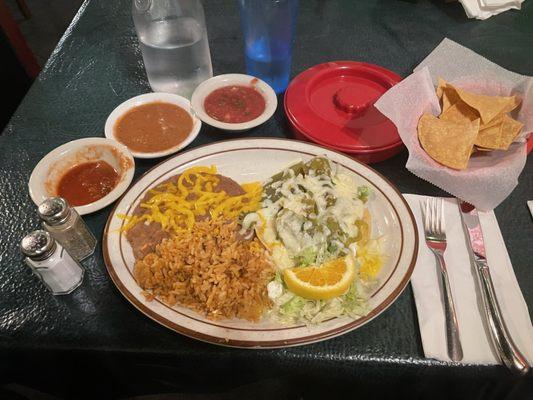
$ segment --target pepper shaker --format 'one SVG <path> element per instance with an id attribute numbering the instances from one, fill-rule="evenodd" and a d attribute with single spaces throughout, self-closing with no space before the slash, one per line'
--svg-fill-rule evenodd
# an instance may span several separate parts
<path id="1" fill-rule="evenodd" d="M 96 239 L 86 224 L 73 207 L 72 209 L 68 204 L 62 197 L 53 197 L 47 199 L 39 205 L 38 210 L 39 217 L 42 219 L 43 228 L 47 231 L 60 243 L 64 246 L 71 256 L 80 261 L 93 254 L 96 246 Z"/>
<path id="2" fill-rule="evenodd" d="M 82 282 L 84 274 L 84 270 L 78 262 L 47 232 L 43 230 L 37 230 L 30 233 L 23 238 L 21 242 L 21 250 L 25 256 L 25 262 L 40 279 L 49 290 L 55 295 L 59 295 L 68 294 L 75 290 Z"/>

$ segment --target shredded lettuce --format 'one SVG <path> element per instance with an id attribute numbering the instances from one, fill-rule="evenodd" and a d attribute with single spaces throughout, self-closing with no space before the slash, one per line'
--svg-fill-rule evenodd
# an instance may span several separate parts
<path id="1" fill-rule="evenodd" d="M 365 315 L 367 312 L 367 308 L 365 299 L 359 295 L 359 290 L 355 281 L 346 293 L 339 297 L 328 300 L 313 300 L 305 299 L 290 292 L 283 286 L 284 293 L 273 300 L 274 306 L 271 312 L 275 319 L 283 323 L 304 323 L 310 325 L 316 324 L 332 318 L 339 317 L 345 315 L 355 318 Z M 280 275 L 277 274 L 275 280 L 279 279 Z"/>
<path id="2" fill-rule="evenodd" d="M 315 246 L 311 246 L 309 247 L 308 247 L 303 250 L 295 257 L 296 265 L 301 266 L 306 266 L 315 264 L 317 256 L 317 250 Z"/>
<path id="3" fill-rule="evenodd" d="M 277 270 L 275 274 L 274 281 L 275 281 L 285 286 L 282 274 L 283 273 L 279 270 Z"/>
<path id="4" fill-rule="evenodd" d="M 339 247 L 334 243 L 325 243 L 319 246 L 310 246 L 301 251 L 295 258 L 295 264 L 299 267 L 303 267 L 313 265 L 320 265 L 328 261 L 339 257 Z"/>
<path id="5" fill-rule="evenodd" d="M 348 315 L 354 318 L 365 315 L 368 311 L 367 308 L 367 304 L 365 300 L 359 293 L 362 290 L 358 289 L 356 281 L 350 287 L 346 294 L 341 297 L 342 305 L 344 312 Z"/>
<path id="6" fill-rule="evenodd" d="M 274 320 L 286 324 L 304 323 L 310 325 L 316 324 L 335 317 L 346 316 L 356 318 L 364 315 L 368 312 L 364 288 L 361 281 L 357 278 L 350 286 L 347 292 L 341 296 L 327 300 L 313 300 L 300 297 L 289 291 L 283 279 L 282 272 L 278 270 L 274 278 L 267 287 L 269 296 L 273 303 L 273 307 L 270 312 Z M 308 256 L 308 261 L 317 256 L 316 250 L 312 249 L 305 249 L 310 252 L 301 256 Z M 331 254 L 326 250 L 326 258 Z"/>
<path id="7" fill-rule="evenodd" d="M 283 315 L 291 317 L 297 317 L 300 312 L 306 304 L 306 300 L 301 297 L 297 296 L 293 296 L 290 300 L 280 306 L 280 310 Z"/>

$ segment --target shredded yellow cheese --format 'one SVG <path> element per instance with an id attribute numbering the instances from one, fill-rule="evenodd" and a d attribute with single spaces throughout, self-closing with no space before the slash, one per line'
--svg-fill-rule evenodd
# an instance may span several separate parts
<path id="1" fill-rule="evenodd" d="M 238 196 L 230 196 L 224 191 L 214 192 L 220 180 L 217 176 L 217 169 L 214 165 L 210 167 L 193 167 L 186 170 L 181 174 L 176 183 L 168 182 L 158 186 L 150 192 L 154 196 L 139 205 L 143 208 L 148 209 L 148 213 L 138 216 L 117 215 L 121 218 L 127 220 L 121 231 L 126 231 L 141 221 L 150 223 L 155 222 L 160 223 L 165 231 L 178 233 L 191 230 L 195 224 L 196 218 L 208 214 L 213 218 L 235 219 L 241 214 L 255 211 L 259 209 L 262 195 L 262 185 L 258 182 L 248 183 L 241 185 L 245 193 Z"/>

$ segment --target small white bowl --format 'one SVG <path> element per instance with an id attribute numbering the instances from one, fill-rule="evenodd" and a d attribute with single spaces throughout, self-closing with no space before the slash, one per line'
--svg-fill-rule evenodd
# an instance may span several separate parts
<path id="1" fill-rule="evenodd" d="M 57 196 L 56 188 L 59 181 L 66 171 L 73 166 L 85 162 L 103 160 L 110 164 L 119 174 L 119 182 L 113 190 L 101 199 L 89 204 L 75 207 L 76 211 L 81 215 L 92 213 L 107 206 L 119 198 L 128 187 L 133 178 L 135 166 L 133 156 L 125 146 L 113 140 L 102 138 L 85 138 L 66 143 L 53 150 L 40 160 L 31 174 L 28 185 L 30 195 L 34 203 L 38 205 L 48 197 Z"/>
<path id="2" fill-rule="evenodd" d="M 223 130 L 230 131 L 244 131 L 255 127 L 263 123 L 272 117 L 277 107 L 277 97 L 274 91 L 268 84 L 261 80 L 250 75 L 238 74 L 226 74 L 213 77 L 201 83 L 194 91 L 191 100 L 192 108 L 196 114 L 204 123 Z M 262 94 L 265 100 L 265 109 L 261 115 L 254 119 L 246 122 L 238 123 L 228 123 L 219 121 L 211 117 L 205 112 L 204 103 L 207 96 L 215 90 L 229 85 L 235 85 L 252 86 Z"/>
<path id="3" fill-rule="evenodd" d="M 190 115 L 193 121 L 193 127 L 187 138 L 176 146 L 170 148 L 159 152 L 138 152 L 130 150 L 134 157 L 139 158 L 157 158 L 169 155 L 175 153 L 189 145 L 198 135 L 201 127 L 201 122 L 191 110 L 191 104 L 189 100 L 181 96 L 175 94 L 155 92 L 143 94 L 129 99 L 116 107 L 108 117 L 105 124 L 105 137 L 118 141 L 114 134 L 114 128 L 117 120 L 123 115 L 135 107 L 149 103 L 157 102 L 161 102 L 173 104 L 182 108 Z"/>

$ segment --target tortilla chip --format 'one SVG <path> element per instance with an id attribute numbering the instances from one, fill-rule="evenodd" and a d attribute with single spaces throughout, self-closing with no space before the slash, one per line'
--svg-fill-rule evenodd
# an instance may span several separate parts
<path id="1" fill-rule="evenodd" d="M 440 119 L 449 121 L 457 123 L 465 123 L 467 124 L 475 120 L 480 118 L 479 113 L 475 110 L 467 105 L 465 102 L 459 101 L 450 107 L 439 116 Z"/>
<path id="2" fill-rule="evenodd" d="M 523 125 L 521 122 L 517 121 L 510 117 L 504 114 L 501 130 L 500 149 L 507 150 L 511 144 L 521 132 Z"/>
<path id="3" fill-rule="evenodd" d="M 474 146 L 474 149 L 472 155 L 471 153 L 471 158 L 477 158 L 486 157 L 490 155 L 490 153 L 494 150 L 490 149 L 486 149 Z"/>
<path id="4" fill-rule="evenodd" d="M 462 89 L 456 88 L 449 84 L 448 83 L 446 89 L 453 88 L 461 99 L 471 107 L 477 110 L 481 117 L 481 122 L 486 124 L 499 115 L 504 114 L 513 110 L 520 104 L 520 100 L 515 96 L 504 97 L 502 96 L 490 96 L 475 94 Z"/>
<path id="5" fill-rule="evenodd" d="M 420 119 L 418 127 L 418 134 L 421 145 L 430 157 L 442 164 L 455 169 L 463 169 L 467 167 L 469 155 L 480 156 L 494 150 L 507 150 L 511 144 L 520 133 L 523 124 L 506 115 L 520 105 L 521 101 L 517 96 L 491 96 L 475 94 L 456 87 L 439 78 L 436 94 L 440 101 L 442 112 L 438 119 L 428 114 L 423 115 Z"/>
<path id="6" fill-rule="evenodd" d="M 454 122 L 439 119 L 430 114 L 424 114 L 420 119 L 418 125 L 418 134 L 421 145 L 428 155 L 436 161 L 448 167 L 461 170 L 467 167 L 471 153 L 479 128 L 479 119 L 467 124 L 458 124 Z"/>
<path id="7" fill-rule="evenodd" d="M 479 132 L 474 142 L 476 146 L 481 147 L 487 149 L 491 149 L 495 150 L 500 148 L 501 131 L 502 123 L 498 123 L 500 124 L 490 126 L 479 131 Z"/>
<path id="8" fill-rule="evenodd" d="M 436 90 L 436 94 L 439 100 L 442 99 L 443 94 L 443 90 L 446 86 L 446 81 L 440 77 L 438 79 L 438 86 Z"/>
<path id="9" fill-rule="evenodd" d="M 521 103 L 522 101 L 519 97 L 515 96 L 509 96 L 514 99 L 511 103 L 510 101 L 506 108 L 501 112 L 505 113 L 509 113 L 516 109 Z"/>
<path id="10" fill-rule="evenodd" d="M 453 100 L 453 94 L 452 96 L 452 100 L 451 98 L 450 100 L 449 92 L 445 90 L 444 89 L 442 96 L 441 107 L 443 112 L 447 111 L 454 103 Z"/>
<path id="11" fill-rule="evenodd" d="M 480 128 L 480 130 L 483 130 L 497 125 L 501 125 L 503 121 L 504 114 L 500 114 L 487 123 L 481 123 Z"/>
<path id="12" fill-rule="evenodd" d="M 439 77 L 439 81 L 438 86 L 436 90 L 436 94 L 440 101 L 441 105 L 442 112 L 444 112 L 454 104 L 461 100 L 460 99 L 453 86 L 449 85 L 445 80 Z"/>
<path id="13" fill-rule="evenodd" d="M 493 124 L 485 128 L 481 128 L 475 143 L 476 146 L 495 150 L 507 150 L 511 144 L 519 134 L 523 126 L 523 124 L 506 115 L 502 115 L 502 117 L 498 118 L 499 122 L 498 124 Z"/>
<path id="14" fill-rule="evenodd" d="M 462 101 L 461 100 L 459 96 L 456 92 L 454 88 L 448 85 L 443 89 L 442 106 L 442 111 L 444 112 L 449 108 L 460 101 Z"/>

